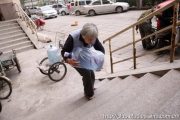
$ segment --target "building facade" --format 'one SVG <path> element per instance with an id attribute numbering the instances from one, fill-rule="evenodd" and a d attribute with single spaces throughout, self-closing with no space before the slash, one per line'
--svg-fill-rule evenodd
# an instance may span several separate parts
<path id="1" fill-rule="evenodd" d="M 16 4 L 20 6 L 20 1 L 18 0 L 0 0 L 0 21 L 11 20 L 12 19 L 16 19 L 17 17 L 16 6 L 13 4 Z"/>

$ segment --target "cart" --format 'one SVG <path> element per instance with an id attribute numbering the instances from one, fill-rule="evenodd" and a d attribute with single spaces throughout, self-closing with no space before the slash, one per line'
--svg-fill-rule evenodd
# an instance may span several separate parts
<path id="1" fill-rule="evenodd" d="M 67 68 L 65 64 L 63 59 L 62 59 L 59 61 L 52 64 L 51 62 L 50 64 L 48 57 L 44 57 L 46 58 L 43 58 L 40 62 L 38 67 L 41 73 L 45 75 L 49 76 L 49 78 L 53 81 L 57 82 L 62 80 L 65 76 L 67 72 Z M 64 40 L 65 34 L 57 32 L 56 35 L 55 43 L 58 47 L 59 49 L 59 53 L 62 48 L 64 43 L 63 44 Z"/>

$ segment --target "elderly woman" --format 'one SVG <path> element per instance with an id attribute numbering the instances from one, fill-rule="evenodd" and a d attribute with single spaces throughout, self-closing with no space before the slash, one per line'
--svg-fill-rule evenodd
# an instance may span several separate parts
<path id="1" fill-rule="evenodd" d="M 63 57 L 66 62 L 74 67 L 79 73 L 82 77 L 84 88 L 84 93 L 87 99 L 91 100 L 93 97 L 94 93 L 94 89 L 95 75 L 93 70 L 89 70 L 84 68 L 78 68 L 78 66 L 79 62 L 71 58 L 73 56 L 69 55 L 66 55 L 66 53 L 70 53 L 75 49 L 79 47 L 87 47 L 94 46 L 95 49 L 102 52 L 102 53 L 106 53 L 105 52 L 104 48 L 98 39 L 98 30 L 95 24 L 91 23 L 86 23 L 83 27 L 82 29 L 76 30 L 69 34 L 68 38 L 67 39 L 61 52 L 61 53 Z"/>

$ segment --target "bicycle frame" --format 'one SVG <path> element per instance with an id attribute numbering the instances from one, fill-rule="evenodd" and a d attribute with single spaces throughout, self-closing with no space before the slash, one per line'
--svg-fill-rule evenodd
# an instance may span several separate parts
<path id="1" fill-rule="evenodd" d="M 3 76 L 5 76 L 6 75 L 2 64 L 2 61 L 0 59 L 0 77 Z"/>
<path id="2" fill-rule="evenodd" d="M 14 60 L 15 56 L 16 58 L 16 54 L 15 50 L 12 50 L 12 54 L 13 53 L 11 56 L 9 60 L 4 60 L 3 62 L 0 58 L 0 72 L 1 76 L 5 76 L 6 75 L 5 72 L 6 70 L 10 70 L 10 69 L 14 68 L 14 67 L 16 64 Z"/>

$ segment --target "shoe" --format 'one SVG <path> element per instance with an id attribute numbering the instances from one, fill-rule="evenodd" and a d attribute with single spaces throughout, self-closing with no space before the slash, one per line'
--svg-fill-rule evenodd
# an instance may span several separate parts
<path id="1" fill-rule="evenodd" d="M 95 96 L 88 97 L 90 96 L 86 96 L 86 97 L 88 100 L 92 100 L 94 97 Z"/>

